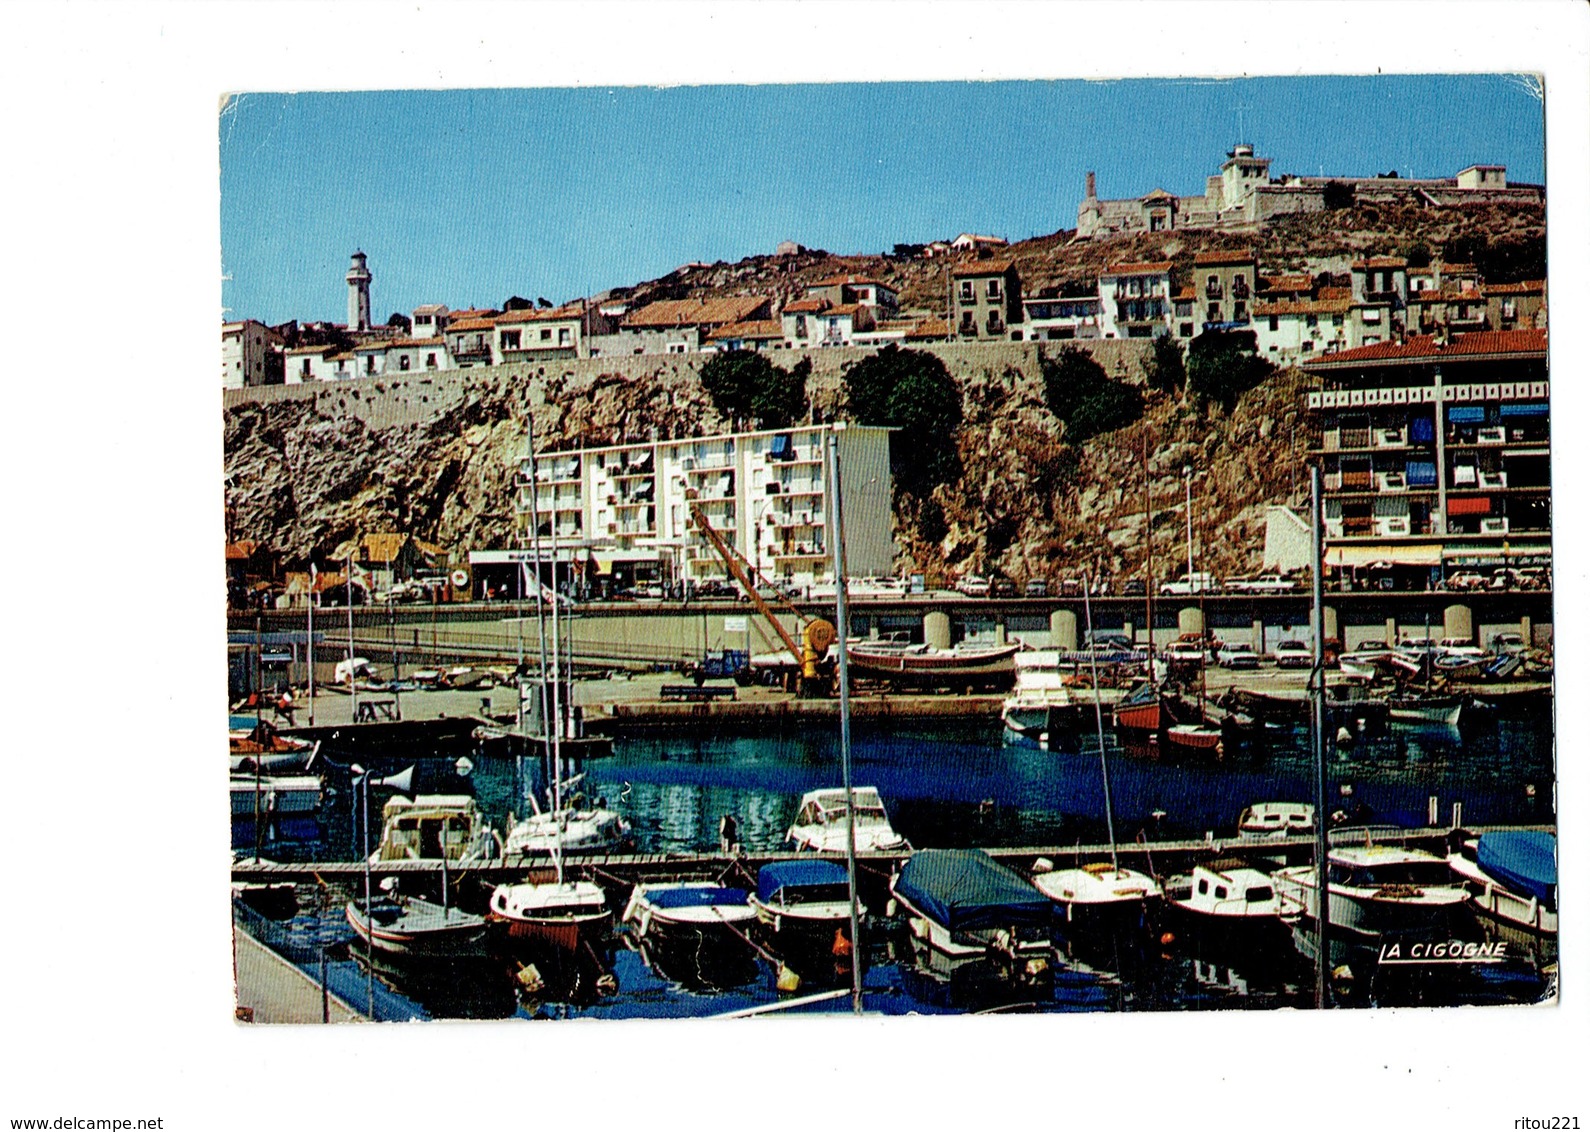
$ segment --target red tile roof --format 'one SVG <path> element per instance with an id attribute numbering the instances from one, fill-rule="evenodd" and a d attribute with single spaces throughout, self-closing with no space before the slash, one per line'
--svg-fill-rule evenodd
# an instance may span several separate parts
<path id="1" fill-rule="evenodd" d="M 1156 261 L 1152 262 L 1124 262 L 1111 265 L 1104 270 L 1103 275 L 1132 275 L 1165 274 L 1171 270 L 1172 265 L 1170 261 Z"/>
<path id="2" fill-rule="evenodd" d="M 252 557 L 258 549 L 260 544 L 257 540 L 239 540 L 241 541 L 226 544 L 225 555 L 226 560 L 246 560 Z"/>
<path id="3" fill-rule="evenodd" d="M 406 338 L 393 340 L 389 345 L 394 348 L 445 348 L 445 341 L 440 335 L 426 338 Z"/>
<path id="4" fill-rule="evenodd" d="M 997 275 L 1002 275 L 1013 269 L 1015 265 L 1013 259 L 1003 258 L 974 261 L 958 265 L 952 269 L 951 276 L 964 276 L 977 277 Z"/>
<path id="5" fill-rule="evenodd" d="M 500 312 L 490 308 L 472 308 L 465 310 L 460 310 L 451 312 L 452 325 L 456 325 L 457 321 L 463 319 L 482 319 L 494 317 Z"/>
<path id="6" fill-rule="evenodd" d="M 488 317 L 473 318 L 451 323 L 447 328 L 447 333 L 489 330 L 494 329 L 497 319 Z"/>
<path id="7" fill-rule="evenodd" d="M 1340 299 L 1352 299 L 1351 287 L 1320 287 L 1316 296 L 1319 300 L 1326 301 Z"/>
<path id="8" fill-rule="evenodd" d="M 752 320 L 750 321 L 728 324 L 715 330 L 709 335 L 710 339 L 722 340 L 738 338 L 763 339 L 783 339 L 783 332 L 781 323 L 775 320 Z"/>
<path id="9" fill-rule="evenodd" d="M 1307 292 L 1313 290 L 1313 278 L 1305 273 L 1300 274 L 1284 274 L 1259 278 L 1259 286 L 1272 292 Z"/>
<path id="10" fill-rule="evenodd" d="M 1253 312 L 1254 317 L 1262 317 L 1287 315 L 1324 314 L 1344 314 L 1351 309 L 1353 302 L 1349 299 L 1316 299 L 1282 300 L 1271 302 L 1260 301 L 1255 304 Z"/>
<path id="11" fill-rule="evenodd" d="M 1438 347 L 1434 336 L 1417 336 L 1408 338 L 1404 343 L 1378 343 L 1342 352 L 1305 364 L 1305 368 L 1340 368 L 1368 362 L 1413 362 L 1441 358 L 1457 358 L 1491 356 L 1545 354 L 1547 338 L 1546 332 L 1533 329 L 1503 331 L 1485 331 L 1456 335 L 1443 347 Z"/>
<path id="12" fill-rule="evenodd" d="M 1528 280 L 1515 283 L 1499 284 L 1489 284 L 1484 287 L 1484 293 L 1488 295 L 1513 295 L 1544 294 L 1546 284 L 1545 280 Z"/>
<path id="13" fill-rule="evenodd" d="M 291 355 L 322 354 L 335 351 L 335 346 L 319 345 L 317 346 L 303 346 L 288 348 L 284 354 Z"/>
<path id="14" fill-rule="evenodd" d="M 739 296 L 706 300 L 702 299 L 664 300 L 651 303 L 632 312 L 624 319 L 623 326 L 630 328 L 658 328 L 683 326 L 720 325 L 746 320 L 771 300 L 762 296 Z"/>
<path id="15" fill-rule="evenodd" d="M 948 337 L 948 325 L 944 320 L 933 318 L 925 318 L 916 323 L 913 329 L 906 333 L 906 338 L 910 340 L 917 339 L 944 338 Z"/>
<path id="16" fill-rule="evenodd" d="M 514 324 L 541 321 L 563 321 L 580 319 L 582 311 L 576 306 L 566 306 L 557 308 L 526 309 L 508 312 L 494 318 L 494 325 Z"/>
<path id="17" fill-rule="evenodd" d="M 827 298 L 805 298 L 791 302 L 784 307 L 784 313 L 817 313 L 828 309 L 832 304 Z"/>
<path id="18" fill-rule="evenodd" d="M 1189 286 L 1180 289 L 1173 294 L 1172 301 L 1179 302 L 1184 302 L 1195 301 L 1197 296 L 1195 287 Z"/>
<path id="19" fill-rule="evenodd" d="M 1253 251 L 1228 251 L 1212 251 L 1200 253 L 1194 259 L 1194 265 L 1244 264 L 1257 262 Z"/>
<path id="20" fill-rule="evenodd" d="M 1352 265 L 1353 269 L 1367 268 L 1372 269 L 1384 269 L 1405 268 L 1407 264 L 1406 258 L 1396 257 L 1373 257 L 1366 260 L 1355 261 Z"/>
<path id="21" fill-rule="evenodd" d="M 365 561 L 390 563 L 398 557 L 409 536 L 399 533 L 379 533 L 365 536 L 361 541 L 361 547 Z"/>

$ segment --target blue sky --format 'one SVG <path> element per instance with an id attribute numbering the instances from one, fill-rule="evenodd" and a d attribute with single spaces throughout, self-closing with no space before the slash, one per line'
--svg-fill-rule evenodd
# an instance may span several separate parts
<path id="1" fill-rule="evenodd" d="M 357 246 L 369 254 L 376 319 L 426 303 L 497 306 L 511 293 L 559 302 L 664 274 L 684 262 L 730 260 L 770 251 L 784 238 L 837 253 L 869 253 L 973 230 L 1018 239 L 1073 227 L 1087 169 L 1096 170 L 1101 197 L 1137 196 L 1156 186 L 1196 194 L 1235 140 L 1253 141 L 1274 173 L 1449 176 L 1472 162 L 1506 164 L 1510 180 L 1544 181 L 1543 106 L 1530 82 L 1511 75 L 1196 80 L 845 84 L 283 94 L 246 94 L 232 100 L 219 116 L 223 301 L 227 317 L 344 321 L 348 256 Z"/>

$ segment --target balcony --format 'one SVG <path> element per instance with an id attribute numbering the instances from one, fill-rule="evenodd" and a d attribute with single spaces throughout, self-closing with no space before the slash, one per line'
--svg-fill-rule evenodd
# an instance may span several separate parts
<path id="1" fill-rule="evenodd" d="M 1206 285 L 1205 290 L 1205 297 L 1209 299 L 1221 299 L 1224 293 L 1224 289 L 1219 283 L 1211 283 Z"/>

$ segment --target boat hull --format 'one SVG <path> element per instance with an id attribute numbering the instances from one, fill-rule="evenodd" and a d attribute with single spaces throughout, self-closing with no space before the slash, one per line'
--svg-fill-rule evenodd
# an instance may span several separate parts
<path id="1" fill-rule="evenodd" d="M 1378 894 L 1375 890 L 1347 889 L 1332 883 L 1328 901 L 1331 929 L 1349 932 L 1366 939 L 1375 939 L 1387 935 L 1413 937 L 1449 934 L 1461 921 L 1467 894 L 1457 887 L 1421 889 L 1418 896 L 1395 897 Z M 1318 914 L 1317 884 L 1312 866 L 1302 866 L 1273 873 L 1276 890 L 1302 906 L 1304 915 L 1312 921 Z"/>
<path id="2" fill-rule="evenodd" d="M 1012 646 L 957 654 L 920 650 L 872 650 L 857 646 L 849 649 L 848 661 L 851 674 L 857 679 L 870 679 L 923 687 L 982 687 L 1009 688 L 1015 681 L 1014 657 L 1020 646 Z"/>
<path id="3" fill-rule="evenodd" d="M 345 918 L 357 936 L 375 950 L 391 956 L 415 959 L 446 959 L 486 956 L 491 926 L 482 918 L 450 908 L 441 916 L 442 909 L 436 907 L 437 916 L 415 917 L 400 917 L 386 924 L 377 916 L 373 927 L 358 902 L 350 900 L 345 909 Z"/>

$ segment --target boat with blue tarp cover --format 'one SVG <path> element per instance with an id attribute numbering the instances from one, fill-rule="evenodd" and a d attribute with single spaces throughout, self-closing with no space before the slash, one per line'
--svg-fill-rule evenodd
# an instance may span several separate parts
<path id="1" fill-rule="evenodd" d="M 746 889 L 727 886 L 712 881 L 682 881 L 636 885 L 627 904 L 623 919 L 639 938 L 662 937 L 684 934 L 699 936 L 707 934 L 738 935 L 740 926 L 755 918 L 756 912 L 749 903 L 750 894 Z"/>
<path id="2" fill-rule="evenodd" d="M 979 849 L 929 849 L 916 851 L 890 883 L 891 894 L 909 914 L 912 934 L 950 957 L 1048 952 L 1053 914 L 1050 900 L 1025 878 Z"/>
<path id="3" fill-rule="evenodd" d="M 762 924 L 777 932 L 803 928 L 830 932 L 848 923 L 850 913 L 848 877 L 844 866 L 832 860 L 809 860 L 776 861 L 759 869 L 757 893 L 749 900 Z M 858 905 L 858 917 L 867 911 Z"/>
<path id="4" fill-rule="evenodd" d="M 1511 932 L 1530 937 L 1555 939 L 1558 929 L 1556 898 L 1557 874 L 1555 835 L 1541 831 L 1518 830 L 1488 832 L 1476 838 L 1462 830 L 1453 835 L 1448 863 L 1469 893 L 1472 906 L 1478 915 L 1503 929 L 1504 938 Z"/>

